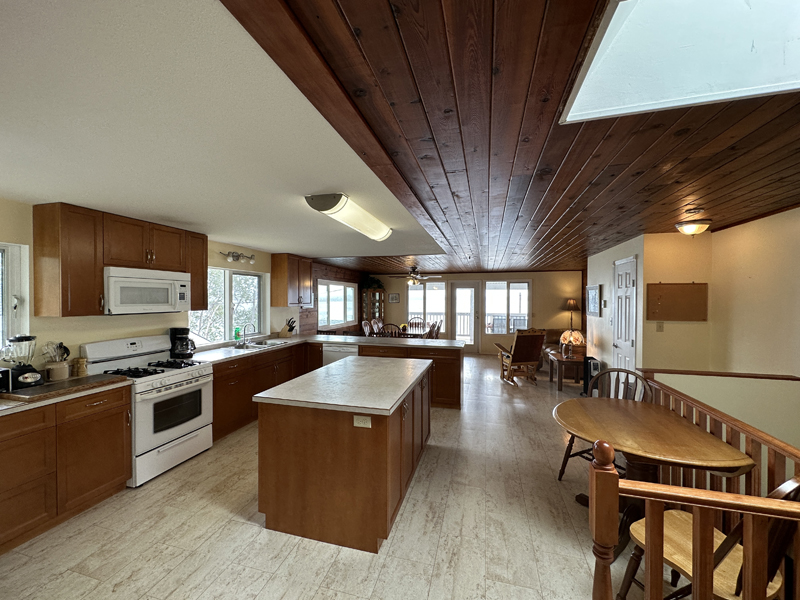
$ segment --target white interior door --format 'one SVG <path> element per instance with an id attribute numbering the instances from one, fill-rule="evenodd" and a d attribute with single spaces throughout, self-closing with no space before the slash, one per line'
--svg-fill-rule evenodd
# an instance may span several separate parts
<path id="1" fill-rule="evenodd" d="M 453 339 L 465 341 L 464 353 L 478 353 L 480 346 L 480 288 L 480 282 L 474 281 L 456 281 L 451 283 L 451 330 L 453 334 Z"/>
<path id="2" fill-rule="evenodd" d="M 636 257 L 626 259 L 615 262 L 614 269 L 614 304 L 613 367 L 635 370 L 636 361 Z"/>

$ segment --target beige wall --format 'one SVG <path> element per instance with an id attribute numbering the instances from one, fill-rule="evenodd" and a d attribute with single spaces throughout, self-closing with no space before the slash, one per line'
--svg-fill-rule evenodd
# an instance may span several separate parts
<path id="1" fill-rule="evenodd" d="M 713 238 L 712 259 L 713 263 L 711 311 L 712 334 L 710 365 L 712 370 L 800 375 L 800 237 L 800 207 L 712 234 Z"/>
<path id="2" fill-rule="evenodd" d="M 531 282 L 531 327 L 548 328 L 569 328 L 569 312 L 561 310 L 567 298 L 575 298 L 583 306 L 582 283 L 582 272 L 577 271 L 486 273 L 464 273 L 443 275 L 442 280 L 447 282 L 460 281 L 509 281 L 522 280 Z M 383 281 L 387 293 L 400 293 L 400 302 L 395 304 L 387 303 L 385 322 L 400 324 L 407 321 L 407 287 L 406 279 L 390 278 L 385 275 L 373 275 Z M 480 353 L 493 354 L 497 352 L 493 343 L 497 342 L 506 346 L 512 343 L 513 335 L 494 335 L 482 334 Z M 573 325 L 575 329 L 582 329 L 580 312 L 575 312 L 573 316 Z M 441 336 L 452 340 L 453 334 L 450 326 Z M 449 285 L 447 302 L 450 303 Z"/>
<path id="3" fill-rule="evenodd" d="M 612 322 L 613 312 L 613 276 L 614 262 L 631 257 L 637 257 L 636 289 L 636 339 L 641 341 L 643 317 L 642 306 L 643 289 L 641 283 L 643 279 L 644 236 L 640 236 L 610 249 L 590 257 L 587 266 L 587 285 L 601 285 L 601 317 L 587 316 L 587 352 L 601 361 L 607 366 L 611 366 L 613 362 L 612 342 L 613 334 Z M 638 369 L 642 363 L 642 344 L 639 343 L 636 350 L 636 363 Z M 604 301 L 607 307 L 602 307 Z"/>
<path id="4" fill-rule="evenodd" d="M 712 233 L 705 233 L 692 237 L 676 232 L 664 234 L 649 234 L 644 236 L 642 285 L 644 308 L 647 300 L 646 295 L 647 283 L 711 283 L 712 269 Z M 642 361 L 640 365 L 645 367 L 696 370 L 708 370 L 710 322 L 664 322 L 663 332 L 657 332 L 657 322 L 644 319 L 642 323 L 641 336 Z"/>
<path id="5" fill-rule="evenodd" d="M 30 312 L 30 333 L 37 336 L 40 345 L 48 340 L 61 341 L 70 348 L 74 356 L 78 355 L 80 344 L 89 342 L 134 336 L 166 334 L 170 327 L 188 327 L 188 313 L 177 313 L 150 315 L 92 316 L 84 317 L 33 317 L 32 312 L 33 302 L 32 275 L 29 296 L 24 300 Z M 0 199 L 0 242 L 14 243 L 28 246 L 32 250 L 32 205 Z M 239 269 L 269 273 L 271 263 L 270 254 L 209 241 L 209 265 L 231 268 L 232 264 Z M 256 265 L 234 263 L 229 263 L 217 252 L 233 250 L 250 254 L 256 253 Z"/>

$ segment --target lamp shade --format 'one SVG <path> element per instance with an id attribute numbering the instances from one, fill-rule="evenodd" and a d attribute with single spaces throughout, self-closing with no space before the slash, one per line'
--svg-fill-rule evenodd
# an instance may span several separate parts
<path id="1" fill-rule="evenodd" d="M 580 308 L 576 300 L 574 299 L 568 299 L 566 302 L 566 309 L 564 310 L 571 311 L 576 311 L 580 310 Z"/>
<path id="2" fill-rule="evenodd" d="M 560 343 L 565 344 L 571 343 L 580 345 L 585 343 L 584 337 L 580 331 L 574 330 L 568 330 L 563 332 L 560 338 Z"/>
<path id="3" fill-rule="evenodd" d="M 676 224 L 676 228 L 683 234 L 692 236 L 703 232 L 707 230 L 711 223 L 711 220 L 706 219 L 702 220 L 680 222 Z"/>

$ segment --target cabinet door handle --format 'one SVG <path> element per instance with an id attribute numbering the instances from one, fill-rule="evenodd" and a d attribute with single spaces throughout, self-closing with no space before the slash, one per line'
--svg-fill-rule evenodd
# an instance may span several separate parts
<path id="1" fill-rule="evenodd" d="M 86 405 L 87 409 L 89 407 L 101 405 L 107 402 L 108 402 L 109 398 L 104 400 L 92 403 Z"/>
<path id="2" fill-rule="evenodd" d="M 150 264 L 150 251 L 148 248 L 146 251 L 146 263 Z"/>
<path id="3" fill-rule="evenodd" d="M 100 309 L 102 313 L 104 309 L 104 296 L 102 293 L 100 296 Z"/>
<path id="4" fill-rule="evenodd" d="M 237 381 L 232 382 L 228 383 L 228 385 L 236 385 L 240 382 Z"/>
<path id="5" fill-rule="evenodd" d="M 235 364 L 226 368 L 231 369 L 238 367 L 238 363 Z"/>
<path id="6" fill-rule="evenodd" d="M 156 256 L 154 251 L 153 249 L 151 256 L 151 264 L 154 264 L 156 259 Z"/>
<path id="7" fill-rule="evenodd" d="M 127 423 L 130 428 L 131 425 L 132 417 L 130 409 L 127 411 L 128 422 Z"/>

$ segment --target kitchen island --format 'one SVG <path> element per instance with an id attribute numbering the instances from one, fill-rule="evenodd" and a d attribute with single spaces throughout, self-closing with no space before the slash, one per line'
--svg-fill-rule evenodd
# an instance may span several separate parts
<path id="1" fill-rule="evenodd" d="M 351 356 L 255 395 L 252 399 L 258 403 L 259 474 L 258 491 L 258 510 L 265 515 L 265 528 L 375 553 L 388 536 L 430 433 L 430 393 L 429 376 L 432 360 Z"/>

